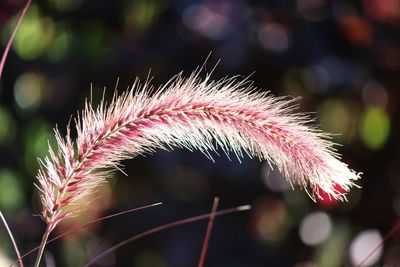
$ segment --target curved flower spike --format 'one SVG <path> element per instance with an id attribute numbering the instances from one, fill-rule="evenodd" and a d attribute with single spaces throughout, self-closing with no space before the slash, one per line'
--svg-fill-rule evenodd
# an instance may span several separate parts
<path id="1" fill-rule="evenodd" d="M 103 183 L 111 170 L 117 168 L 121 160 L 152 152 L 158 148 L 183 147 L 193 150 L 199 150 L 208 156 L 219 146 L 227 154 L 232 152 L 238 157 L 243 157 L 243 152 L 252 157 L 257 157 L 275 165 L 292 185 L 299 185 L 307 191 L 312 198 L 319 197 L 319 190 L 323 190 L 334 198 L 343 200 L 346 196 L 335 188 L 341 187 L 346 193 L 360 176 L 340 161 L 328 136 L 317 129 L 306 125 L 311 121 L 307 116 L 300 114 L 291 114 L 293 100 L 272 97 L 269 93 L 257 93 L 249 82 L 239 82 L 234 78 L 212 81 L 208 75 L 203 81 L 199 77 L 196 71 L 187 80 L 178 75 L 157 90 L 153 90 L 148 83 L 141 85 L 137 79 L 130 90 L 113 99 L 107 107 L 104 101 L 95 109 L 87 102 L 84 111 L 76 120 L 77 136 L 75 149 L 68 130 L 66 137 L 62 138 L 59 132 L 55 131 L 58 148 L 56 154 L 50 146 L 50 155 L 43 160 L 37 178 L 43 206 L 43 217 L 46 221 L 50 231 L 62 220 L 77 213 L 82 208 L 77 204 L 80 199 L 92 192 L 94 188 Z"/>

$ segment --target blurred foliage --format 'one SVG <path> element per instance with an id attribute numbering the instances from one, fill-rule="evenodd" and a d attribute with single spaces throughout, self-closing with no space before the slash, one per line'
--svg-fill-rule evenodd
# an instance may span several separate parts
<path id="1" fill-rule="evenodd" d="M 2 210 L 8 210 L 20 208 L 24 202 L 24 196 L 20 188 L 17 175 L 13 171 L 5 169 L 1 169 L 0 172 L 0 206 Z"/>
<path id="2" fill-rule="evenodd" d="M 49 18 L 41 16 L 37 6 L 34 3 L 30 8 L 20 26 L 20 29 L 17 33 L 14 40 L 13 45 L 14 50 L 18 55 L 21 59 L 28 60 L 32 60 L 40 57 L 47 48 L 53 37 L 54 27 L 52 20 Z M 15 24 L 17 20 L 12 20 L 8 26 L 9 32 L 3 36 L 4 41 L 8 40 L 11 30 Z"/>
<path id="3" fill-rule="evenodd" d="M 4 145 L 6 145 L 13 141 L 13 140 L 15 136 L 16 129 L 16 124 L 12 116 L 7 109 L 0 107 L 0 126 L 1 124 L 0 131 L 0 143 Z"/>

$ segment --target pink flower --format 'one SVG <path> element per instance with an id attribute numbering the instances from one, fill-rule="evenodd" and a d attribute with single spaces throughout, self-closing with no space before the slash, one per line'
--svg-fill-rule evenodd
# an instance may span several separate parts
<path id="1" fill-rule="evenodd" d="M 302 114 L 291 114 L 293 101 L 286 98 L 275 98 L 267 93 L 256 93 L 250 82 L 238 82 L 235 78 L 212 81 L 209 76 L 202 81 L 196 72 L 186 79 L 177 76 L 157 90 L 152 90 L 149 84 L 140 85 L 138 79 L 131 89 L 118 97 L 114 96 L 113 101 L 107 107 L 103 102 L 95 109 L 87 102 L 81 116 L 76 119 L 77 130 L 76 151 L 68 129 L 67 137 L 62 138 L 57 130 L 55 131 L 58 144 L 57 154 L 50 148 L 50 155 L 41 162 L 41 168 L 37 178 L 43 206 L 43 216 L 52 231 L 58 222 L 78 212 L 81 207 L 76 206 L 78 200 L 91 193 L 95 187 L 104 182 L 110 171 L 118 167 L 121 160 L 152 152 L 157 148 L 184 147 L 190 150 L 199 150 L 207 156 L 219 146 L 226 154 L 233 153 L 239 158 L 245 154 L 265 160 L 277 167 L 291 184 L 304 188 L 313 199 L 319 196 L 320 189 L 336 199 L 345 199 L 343 191 L 347 192 L 359 176 L 340 160 L 326 134 L 309 125 L 310 119 Z M 338 192 L 337 185 L 344 190 Z"/>

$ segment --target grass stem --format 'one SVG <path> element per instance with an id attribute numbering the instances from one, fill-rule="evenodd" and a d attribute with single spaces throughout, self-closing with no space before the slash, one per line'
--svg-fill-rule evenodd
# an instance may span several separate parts
<path id="1" fill-rule="evenodd" d="M 39 247 L 39 249 L 35 262 L 34 267 L 39 267 L 41 259 L 42 258 L 45 247 L 50 233 L 50 227 L 48 226 L 43 236 L 41 243 Z"/>

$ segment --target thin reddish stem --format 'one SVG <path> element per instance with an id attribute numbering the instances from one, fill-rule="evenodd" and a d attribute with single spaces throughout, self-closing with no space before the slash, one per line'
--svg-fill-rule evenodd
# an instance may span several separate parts
<path id="1" fill-rule="evenodd" d="M 211 213 L 210 212 L 210 216 L 207 228 L 206 233 L 204 240 L 200 257 L 198 265 L 198 267 L 203 267 L 204 265 L 206 255 L 210 238 L 212 229 L 214 222 L 216 213 L 219 203 L 219 198 L 215 196 L 214 200 Z"/>
<path id="2" fill-rule="evenodd" d="M 46 245 L 55 241 L 71 233 L 79 230 L 83 228 L 87 227 L 100 221 L 106 220 L 109 219 L 125 214 L 141 210 L 152 207 L 158 206 L 162 204 L 162 202 L 158 202 L 158 203 L 151 204 L 140 207 L 134 208 L 124 211 L 105 216 L 99 218 L 84 224 L 75 227 L 51 239 L 46 242 Z M 26 257 L 27 256 L 36 251 L 41 247 L 37 246 L 26 253 L 20 257 L 21 259 Z M 12 267 L 17 261 L 14 262 L 14 263 L 8 267 Z"/>
<path id="3" fill-rule="evenodd" d="M 50 224 L 46 229 L 44 234 L 43 235 L 42 240 L 40 244 L 39 249 L 35 262 L 34 267 L 39 267 L 41 260 L 42 257 L 48 240 L 48 238 L 50 234 L 51 230 L 50 230 L 52 226 Z"/>
<path id="4" fill-rule="evenodd" d="M 14 247 L 14 249 L 17 255 L 19 263 L 21 267 L 24 267 L 24 265 L 21 257 L 20 254 L 18 247 L 10 229 L 1 211 L 0 212 L 0 216 L 6 228 L 11 240 Z"/>
<path id="5" fill-rule="evenodd" d="M 155 227 L 143 232 L 123 241 L 112 247 L 104 251 L 99 255 L 89 261 L 84 267 L 88 267 L 97 261 L 101 258 L 108 254 L 129 243 L 149 235 L 160 232 L 167 229 L 172 228 L 177 226 L 194 222 L 210 218 L 211 213 L 207 213 L 200 215 L 196 216 L 169 223 L 159 226 Z M 252 206 L 246 205 L 237 207 L 223 210 L 215 213 L 215 216 L 219 216 L 224 215 L 231 213 L 249 210 Z"/>
<path id="6" fill-rule="evenodd" d="M 24 17 L 27 12 L 32 1 L 33 0 L 28 0 L 25 5 L 19 18 L 16 25 L 15 26 L 11 36 L 9 40 L 3 53 L 2 58 L 0 64 L 0 79 L 1 79 L 5 63 L 6 59 L 10 49 L 12 43 L 15 37 L 17 31 Z"/>

